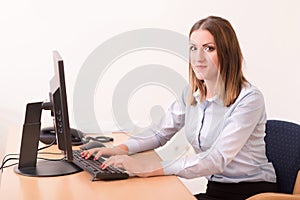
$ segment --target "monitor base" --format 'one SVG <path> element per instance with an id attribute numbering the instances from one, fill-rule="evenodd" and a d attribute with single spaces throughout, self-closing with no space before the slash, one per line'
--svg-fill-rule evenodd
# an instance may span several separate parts
<path id="1" fill-rule="evenodd" d="M 71 162 L 68 162 L 64 160 L 56 161 L 40 160 L 39 162 L 38 160 L 36 167 L 24 167 L 20 169 L 19 169 L 17 165 L 14 169 L 15 172 L 21 175 L 33 177 L 47 177 L 60 176 L 72 174 L 82 171 L 82 170 Z"/>

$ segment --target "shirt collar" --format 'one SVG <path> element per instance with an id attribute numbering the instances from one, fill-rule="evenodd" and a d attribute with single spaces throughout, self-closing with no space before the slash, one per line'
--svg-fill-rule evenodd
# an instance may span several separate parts
<path id="1" fill-rule="evenodd" d="M 217 95 L 214 96 L 204 101 L 205 103 L 206 101 L 212 103 L 214 102 L 218 104 L 222 104 L 222 100 L 220 98 L 219 99 Z M 197 103 L 201 103 L 199 99 L 200 99 L 200 96 L 199 89 L 197 90 L 193 93 L 193 95 Z"/>

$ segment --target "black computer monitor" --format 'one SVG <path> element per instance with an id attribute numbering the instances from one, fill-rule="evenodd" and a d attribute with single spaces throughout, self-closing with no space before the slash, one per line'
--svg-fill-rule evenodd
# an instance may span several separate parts
<path id="1" fill-rule="evenodd" d="M 52 106 L 52 110 L 51 111 L 53 118 L 54 125 L 54 129 L 56 133 L 58 148 L 64 152 L 66 156 L 67 161 L 72 161 L 73 157 L 72 150 L 72 146 L 70 130 L 68 110 L 67 99 L 65 79 L 64 70 L 64 64 L 62 59 L 58 52 L 54 50 L 53 54 L 54 66 L 55 73 L 54 77 L 50 80 L 50 102 Z"/>
<path id="2" fill-rule="evenodd" d="M 72 174 L 82 170 L 72 163 L 73 158 L 71 137 L 69 121 L 66 89 L 64 69 L 64 64 L 62 59 L 58 52 L 54 50 L 53 54 L 54 64 L 54 76 L 50 81 L 50 102 L 36 102 L 27 104 L 26 110 L 25 121 L 23 127 L 19 161 L 19 165 L 15 167 L 15 172 L 28 176 L 58 176 Z M 54 129 L 56 133 L 56 138 L 58 149 L 62 150 L 62 155 L 64 155 L 64 159 L 60 160 L 38 160 L 38 147 L 40 135 L 41 123 L 41 115 L 43 109 L 48 110 L 50 109 L 53 117 Z"/>

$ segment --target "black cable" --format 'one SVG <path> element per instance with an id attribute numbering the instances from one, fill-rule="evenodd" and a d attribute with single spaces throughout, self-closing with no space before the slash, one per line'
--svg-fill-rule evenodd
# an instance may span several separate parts
<path id="1" fill-rule="evenodd" d="M 8 158 L 3 162 L 2 163 L 0 169 L 3 173 L 3 169 L 6 168 L 13 166 L 17 164 L 19 164 L 17 163 L 19 162 L 15 163 L 5 166 L 5 162 L 6 163 L 11 160 L 17 160 L 20 158 Z M 51 159 L 47 158 L 37 157 L 37 159 L 49 161 L 60 161 L 65 160 L 66 157 L 64 156 L 63 158 L 55 159 Z M 47 152 L 51 154 L 53 153 Z"/>
<path id="2" fill-rule="evenodd" d="M 3 171 L 4 168 L 7 168 L 18 164 L 18 162 L 5 166 L 3 166 L 1 170 Z"/>
<path id="3" fill-rule="evenodd" d="M 49 144 L 49 145 L 42 147 L 37 150 L 38 151 L 48 148 L 54 145 L 56 140 L 53 140 L 52 143 Z"/>
<path id="4" fill-rule="evenodd" d="M 11 160 L 17 160 L 20 158 L 11 158 L 5 159 L 9 156 L 17 156 L 20 154 L 9 154 L 5 155 L 2 161 L 0 168 L 1 172 L 3 172 L 3 168 L 7 168 L 3 165 L 8 161 Z"/>
<path id="5" fill-rule="evenodd" d="M 19 157 L 17 158 L 7 158 L 10 156 L 18 156 L 20 155 L 18 154 L 7 154 L 7 156 L 6 154 L 2 160 L 2 162 L 0 168 L 1 172 L 3 172 L 3 169 L 6 168 L 13 166 L 17 164 L 19 163 L 15 163 L 5 166 L 5 162 L 6 163 L 10 160 L 19 160 Z M 52 143 L 46 146 L 42 147 L 37 150 L 39 155 L 40 154 L 46 154 L 57 155 L 61 155 L 61 153 L 47 152 L 39 152 L 40 151 L 44 149 L 48 148 L 54 145 L 55 143 L 55 139 Z M 65 157 L 57 159 L 52 159 L 37 157 L 37 159 L 41 159 L 51 161 L 60 161 L 64 159 L 65 159 Z"/>
<path id="6" fill-rule="evenodd" d="M 8 154 L 6 155 L 5 155 L 2 161 L 2 164 L 4 162 L 6 157 L 11 156 L 19 156 L 19 154 Z"/>
<path id="7" fill-rule="evenodd" d="M 10 160 L 17 160 L 20 158 L 8 158 L 3 162 L 2 163 L 0 168 L 3 173 L 3 168 L 6 168 L 6 166 L 4 166 L 5 164 L 6 163 Z"/>

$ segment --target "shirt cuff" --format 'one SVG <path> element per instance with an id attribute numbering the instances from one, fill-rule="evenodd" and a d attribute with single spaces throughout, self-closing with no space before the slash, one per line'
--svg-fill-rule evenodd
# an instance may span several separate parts
<path id="1" fill-rule="evenodd" d="M 181 168 L 182 162 L 179 160 L 171 160 L 167 161 L 162 161 L 161 163 L 164 170 L 164 175 L 178 175 L 178 174 L 180 171 L 182 167 Z"/>
<path id="2" fill-rule="evenodd" d="M 140 152 L 140 147 L 137 141 L 130 139 L 126 141 L 127 142 L 122 143 L 128 147 L 128 154 L 130 155 L 134 154 L 138 152 Z"/>

